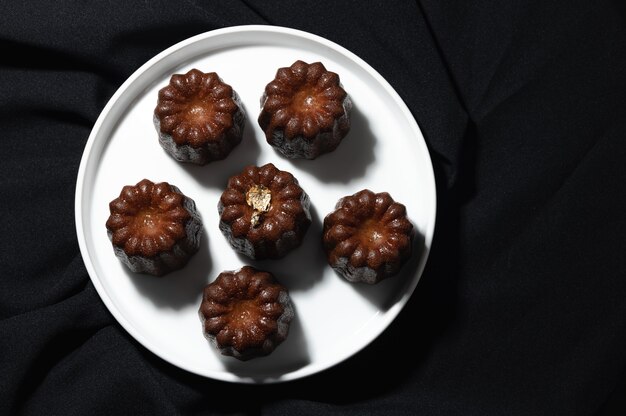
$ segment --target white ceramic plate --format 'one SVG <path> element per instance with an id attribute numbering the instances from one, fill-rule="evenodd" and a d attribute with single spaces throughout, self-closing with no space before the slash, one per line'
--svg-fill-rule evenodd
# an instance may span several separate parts
<path id="1" fill-rule="evenodd" d="M 418 125 L 397 93 L 372 67 L 344 48 L 319 36 L 287 28 L 268 26 L 238 26 L 204 33 L 183 41 L 162 52 L 138 69 L 114 94 L 96 122 L 87 143 L 78 173 L 75 205 L 77 232 L 82 256 L 93 283 L 106 306 L 123 327 L 145 347 L 168 362 L 199 375 L 230 382 L 265 383 L 293 380 L 325 370 L 361 350 L 382 332 L 398 314 L 415 289 L 428 256 L 435 226 L 436 190 L 430 157 Z M 201 249 L 185 268 L 161 278 L 130 273 L 115 256 L 105 229 L 109 202 L 118 196 L 123 185 L 133 185 L 144 178 L 172 183 L 195 201 L 205 225 Z M 260 95 L 279 67 L 289 66 L 297 59 L 323 62 L 328 69 L 337 73 L 354 104 L 351 131 L 336 151 L 313 160 L 289 160 L 282 157 L 267 144 L 257 123 Z M 302 246 L 282 260 L 250 261 L 234 252 L 218 229 L 217 203 L 228 179 L 249 164 L 262 165 L 269 162 L 294 174 L 313 202 L 313 222 Z M 297 315 L 286 341 L 268 356 L 245 362 L 219 355 L 203 337 L 198 313 L 202 288 L 224 270 L 235 270 L 247 263 L 271 271 L 290 291 Z M 337 275 L 326 263 L 321 246 L 321 226 L 324 216 L 333 210 L 338 199 L 364 189 L 389 192 L 394 199 L 405 204 L 418 233 L 412 259 L 400 274 L 374 286 L 349 284 Z M 183 73 L 194 67 L 206 72 L 215 71 L 239 93 L 248 114 L 243 141 L 226 159 L 202 167 L 178 163 L 161 149 L 152 120 L 158 90 L 166 84 L 173 73 Z"/>

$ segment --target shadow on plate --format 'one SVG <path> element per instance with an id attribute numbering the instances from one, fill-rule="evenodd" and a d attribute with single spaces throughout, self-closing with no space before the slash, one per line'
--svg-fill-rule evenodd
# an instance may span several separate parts
<path id="1" fill-rule="evenodd" d="M 248 110 L 244 108 L 246 111 L 246 115 L 244 131 L 242 141 L 231 152 L 225 159 L 217 161 L 209 162 L 207 165 L 201 166 L 189 163 L 180 163 L 184 170 L 199 183 L 204 186 L 221 189 L 226 187 L 228 179 L 232 176 L 241 172 L 246 165 L 257 165 L 261 149 L 254 132 L 255 127 L 250 119 Z"/>
<path id="2" fill-rule="evenodd" d="M 421 260 L 424 255 L 425 241 L 425 237 L 418 231 L 415 232 L 411 249 L 412 254 L 409 260 L 403 266 L 399 273 L 373 285 L 362 283 L 351 283 L 346 281 L 352 288 L 362 296 L 366 298 L 381 311 L 386 311 L 399 301 L 403 297 L 410 286 L 419 266 Z M 337 274 L 338 278 L 344 278 Z"/>
<path id="3" fill-rule="evenodd" d="M 204 227 L 198 252 L 190 259 L 186 266 L 180 269 L 159 277 L 145 274 L 134 273 L 125 268 L 130 279 L 142 295 L 151 300 L 156 306 L 163 308 L 180 309 L 198 301 L 203 289 L 208 282 L 212 271 L 212 260 L 209 252 L 208 233 Z"/>
<path id="4" fill-rule="evenodd" d="M 329 183 L 348 183 L 355 178 L 363 177 L 368 168 L 375 160 L 375 148 L 377 144 L 377 140 L 370 128 L 369 121 L 357 107 L 353 107 L 351 114 L 351 127 L 350 131 L 334 151 L 321 155 L 316 160 L 294 159 L 286 159 L 277 152 L 275 153 L 282 158 L 289 161 L 292 165 L 309 173 L 322 182 Z"/>
<path id="5" fill-rule="evenodd" d="M 298 314 L 297 307 L 294 303 L 295 316 L 291 323 L 288 336 L 272 353 L 267 356 L 253 359 L 246 361 L 241 361 L 235 358 L 226 356 L 220 356 L 226 370 L 234 374 L 243 379 L 248 379 L 257 383 L 261 383 L 267 381 L 280 378 L 284 374 L 291 373 L 311 363 L 305 335 Z M 216 349 L 216 354 L 220 355 Z"/>

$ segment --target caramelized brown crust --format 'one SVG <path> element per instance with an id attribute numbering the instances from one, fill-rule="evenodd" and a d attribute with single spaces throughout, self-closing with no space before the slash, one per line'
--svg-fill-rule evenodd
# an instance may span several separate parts
<path id="1" fill-rule="evenodd" d="M 278 69 L 275 77 L 266 87 L 261 100 L 261 112 L 258 119 L 259 124 L 265 133 L 267 142 L 287 157 L 313 159 L 324 153 L 333 151 L 347 134 L 350 128 L 349 114 L 352 106 L 350 98 L 342 86 L 338 75 L 327 70 L 321 62 L 309 64 L 299 60 L 288 67 Z"/>
<path id="2" fill-rule="evenodd" d="M 339 200 L 334 211 L 325 216 L 323 228 L 323 243 L 329 264 L 350 282 L 358 281 L 373 284 L 398 273 L 402 266 L 410 256 L 413 231 L 413 226 L 407 216 L 405 206 L 397 202 L 386 192 L 378 193 L 366 189 Z"/>
<path id="3" fill-rule="evenodd" d="M 243 172 L 230 178 L 218 204 L 218 211 L 220 215 L 220 228 L 234 249 L 254 259 L 281 258 L 293 249 L 299 246 L 311 222 L 310 203 L 308 196 L 291 173 L 277 169 L 272 163 L 259 167 L 251 165 L 246 167 Z"/>
<path id="4" fill-rule="evenodd" d="M 159 91 L 153 120 L 158 133 L 160 143 L 164 149 L 178 161 L 203 165 L 209 162 L 225 158 L 242 139 L 245 115 L 240 99 L 231 86 L 223 82 L 215 72 L 204 73 L 194 68 L 184 74 L 172 74 L 168 85 Z"/>
<path id="5" fill-rule="evenodd" d="M 110 215 L 106 222 L 107 233 L 112 243 L 116 255 L 132 272 L 161 275 L 183 267 L 199 247 L 202 227 L 201 221 L 193 200 L 181 193 L 177 187 L 166 182 L 154 183 L 146 178 L 132 186 L 124 186 L 121 191 L 119 197 L 109 203 Z"/>
<path id="6" fill-rule="evenodd" d="M 241 360 L 245 360 L 270 354 L 287 337 L 290 323 L 294 316 L 294 310 L 287 289 L 280 284 L 271 273 L 259 270 L 249 266 L 244 266 L 240 270 L 222 272 L 217 279 L 205 287 L 199 313 L 205 337 L 215 345 L 223 355 L 233 356 Z"/>

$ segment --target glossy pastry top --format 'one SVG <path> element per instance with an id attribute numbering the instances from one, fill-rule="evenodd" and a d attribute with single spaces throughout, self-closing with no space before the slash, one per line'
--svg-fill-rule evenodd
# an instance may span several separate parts
<path id="1" fill-rule="evenodd" d="M 279 170 L 271 163 L 259 167 L 251 165 L 246 167 L 243 172 L 230 178 L 226 188 L 220 198 L 221 212 L 220 220 L 229 225 L 235 238 L 245 238 L 253 243 L 265 240 L 270 241 L 278 240 L 287 232 L 301 228 L 310 222 L 308 211 L 308 198 L 296 179 L 291 173 Z"/>
<path id="2" fill-rule="evenodd" d="M 407 216 L 405 206 L 393 200 L 387 192 L 375 193 L 366 189 L 349 196 L 343 198 L 336 204 L 336 209 L 325 218 L 323 240 L 330 264 L 335 265 L 345 263 L 354 269 L 365 267 L 375 270 L 379 270 L 386 264 L 396 264 L 410 255 L 411 237 L 413 226 Z"/>
<path id="3" fill-rule="evenodd" d="M 109 203 L 110 215 L 106 223 L 113 245 L 123 249 L 128 256 L 140 255 L 146 257 L 152 257 L 161 252 L 170 251 L 177 242 L 186 237 L 185 223 L 190 219 L 191 215 L 184 206 L 185 196 L 175 187 L 166 182 L 154 183 L 146 178 L 133 186 L 124 186 L 119 196 Z"/>
<path id="4" fill-rule="evenodd" d="M 160 132 L 171 135 L 176 145 L 188 145 L 194 147 L 200 147 L 209 142 L 217 140 L 235 124 L 233 117 L 238 108 L 233 96 L 233 90 L 231 86 L 223 82 L 215 72 L 206 73 L 194 68 L 184 74 L 175 74 L 171 76 L 169 84 L 159 91 L 157 105 L 154 112 L 160 123 Z"/>
<path id="5" fill-rule="evenodd" d="M 267 340 L 282 341 L 277 339 L 286 336 L 284 327 L 279 330 L 279 320 L 286 311 L 291 319 L 290 303 L 286 304 L 287 291 L 270 273 L 256 269 L 250 266 L 245 266 L 237 271 L 222 272 L 215 281 L 205 287 L 200 312 L 203 322 L 205 334 L 214 336 L 218 346 L 222 348 L 232 347 L 237 351 L 243 353 L 249 350 L 259 350 L 267 346 Z"/>
<path id="6" fill-rule="evenodd" d="M 277 72 L 275 78 L 266 86 L 262 101 L 262 109 L 259 118 L 259 124 L 269 137 L 276 130 L 281 130 L 287 140 L 300 136 L 311 139 L 315 137 L 322 132 L 332 131 L 337 119 L 345 114 L 344 100 L 348 96 L 340 84 L 339 76 L 335 73 L 327 70 L 322 63 L 318 62 L 308 64 L 299 60 L 289 67 L 280 68 Z"/>

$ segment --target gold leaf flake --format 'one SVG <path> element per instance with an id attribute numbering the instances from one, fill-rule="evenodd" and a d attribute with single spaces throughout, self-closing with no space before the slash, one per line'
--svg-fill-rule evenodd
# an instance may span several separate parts
<path id="1" fill-rule="evenodd" d="M 270 210 L 271 192 L 267 187 L 260 185 L 255 185 L 250 188 L 246 194 L 246 203 L 254 209 L 251 219 L 252 227 L 257 226 L 260 222 L 262 214 Z"/>

